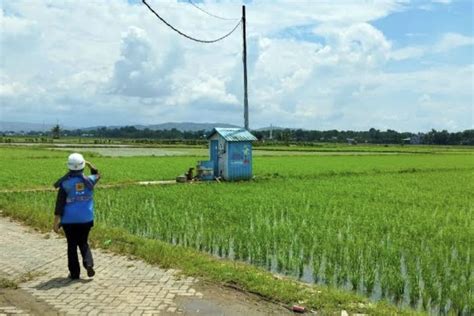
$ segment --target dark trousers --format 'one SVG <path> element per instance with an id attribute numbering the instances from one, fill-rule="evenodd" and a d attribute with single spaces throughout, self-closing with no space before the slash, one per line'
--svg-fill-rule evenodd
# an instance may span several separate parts
<path id="1" fill-rule="evenodd" d="M 66 237 L 67 241 L 68 267 L 72 278 L 78 278 L 80 274 L 80 267 L 78 257 L 77 248 L 79 247 L 82 256 L 84 268 L 93 267 L 94 265 L 92 254 L 90 248 L 88 244 L 88 237 L 90 230 L 93 225 L 93 221 L 88 223 L 72 224 L 62 224 Z"/>

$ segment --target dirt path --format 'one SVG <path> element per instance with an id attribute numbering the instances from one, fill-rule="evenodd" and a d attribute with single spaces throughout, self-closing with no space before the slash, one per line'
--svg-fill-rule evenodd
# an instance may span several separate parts
<path id="1" fill-rule="evenodd" d="M 139 181 L 123 183 L 107 184 L 99 184 L 99 188 L 115 188 L 124 187 L 132 185 L 148 186 L 153 185 L 169 185 L 179 183 L 175 180 L 158 180 L 154 181 Z M 28 188 L 14 189 L 6 189 L 0 190 L 0 193 L 17 193 L 40 192 L 53 192 L 59 190 L 55 188 L 51 187 Z M 195 183 L 201 183 L 199 182 L 192 182 Z"/>
<path id="2" fill-rule="evenodd" d="M 92 279 L 83 276 L 80 280 L 72 281 L 68 279 L 65 239 L 53 233 L 42 234 L 0 215 L 0 276 L 19 282 L 18 289 L 0 289 L 0 314 L 61 315 L 145 315 L 180 313 L 186 315 L 283 315 L 291 313 L 279 306 L 263 301 L 256 297 L 218 286 L 205 284 L 196 279 L 180 275 L 179 271 L 152 266 L 140 260 L 136 260 L 95 249 L 93 253 L 96 264 L 96 276 Z"/>

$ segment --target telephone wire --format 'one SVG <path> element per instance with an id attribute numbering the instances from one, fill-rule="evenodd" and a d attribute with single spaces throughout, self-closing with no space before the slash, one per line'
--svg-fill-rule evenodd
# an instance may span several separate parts
<path id="1" fill-rule="evenodd" d="M 241 23 L 242 21 L 240 18 L 238 22 L 230 32 L 216 39 L 212 40 L 204 40 L 195 38 L 184 33 L 179 30 L 172 25 L 159 15 L 145 0 L 141 0 L 153 14 L 166 25 L 174 31 L 181 35 L 182 36 L 193 41 L 199 42 L 202 43 L 214 43 L 222 40 L 226 38 L 232 34 L 237 28 Z"/>

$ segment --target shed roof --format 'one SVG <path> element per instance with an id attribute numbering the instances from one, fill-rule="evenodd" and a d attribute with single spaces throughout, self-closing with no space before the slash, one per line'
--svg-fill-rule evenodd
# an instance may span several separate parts
<path id="1" fill-rule="evenodd" d="M 208 138 L 210 138 L 216 133 L 217 133 L 227 141 L 231 142 L 246 141 L 254 141 L 258 139 L 248 131 L 246 129 L 240 128 L 214 128 Z"/>

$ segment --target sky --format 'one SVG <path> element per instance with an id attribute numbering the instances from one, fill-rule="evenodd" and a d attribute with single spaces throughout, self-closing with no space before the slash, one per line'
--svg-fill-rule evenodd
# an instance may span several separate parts
<path id="1" fill-rule="evenodd" d="M 424 132 L 433 129 L 455 131 L 473 129 L 474 53 L 474 0 L 411 1 L 407 0 L 263 0 L 246 1 L 249 106 L 250 128 L 273 126 L 322 130 L 336 129 L 343 130 L 393 129 L 399 131 Z M 82 127 L 104 125 L 156 124 L 167 122 L 217 122 L 243 125 L 242 27 L 223 40 L 212 44 L 196 43 L 177 34 L 156 18 L 140 1 L 112 0 L 107 1 L 89 0 L 0 0 L 0 121 L 16 121 Z M 218 38 L 231 30 L 240 19 L 242 2 L 235 0 L 195 0 L 196 5 L 212 14 L 227 18 L 218 19 L 199 10 L 187 1 L 147 0 L 149 4 L 164 18 L 181 31 L 196 38 L 208 40 Z"/>

